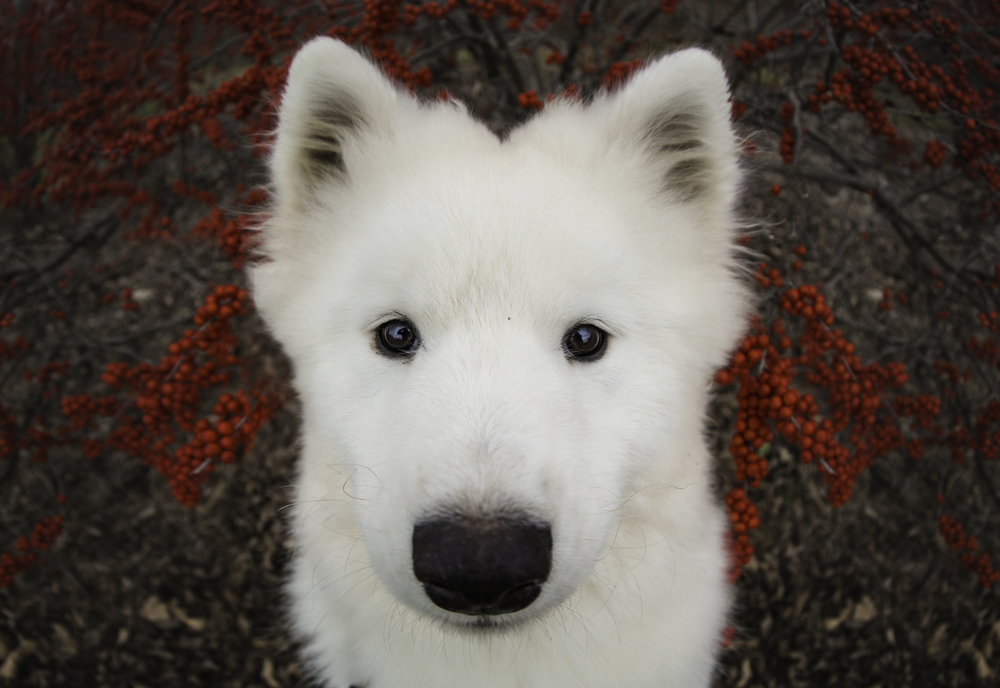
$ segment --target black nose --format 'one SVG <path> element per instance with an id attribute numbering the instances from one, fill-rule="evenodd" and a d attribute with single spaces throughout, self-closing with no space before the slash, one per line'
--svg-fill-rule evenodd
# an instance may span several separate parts
<path id="1" fill-rule="evenodd" d="M 449 611 L 472 615 L 491 615 L 511 613 L 525 608 L 537 598 L 550 571 L 552 542 L 551 529 L 547 524 L 540 525 L 526 520 L 506 517 L 485 519 L 452 516 L 441 518 L 415 525 L 413 536 L 413 563 L 415 576 L 424 586 L 426 594 L 437 605 Z"/>

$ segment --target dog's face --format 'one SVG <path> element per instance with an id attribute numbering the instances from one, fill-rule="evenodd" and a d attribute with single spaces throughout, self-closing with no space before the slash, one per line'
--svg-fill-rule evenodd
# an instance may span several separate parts
<path id="1" fill-rule="evenodd" d="M 321 508 L 326 529 L 356 533 L 379 580 L 398 600 L 426 614 L 460 626 L 497 626 L 533 618 L 572 595 L 607 552 L 626 501 L 650 481 L 680 487 L 705 475 L 684 450 L 700 437 L 708 378 L 736 336 L 744 301 L 731 269 L 729 227 L 735 143 L 728 124 L 725 79 L 715 59 L 693 50 L 663 60 L 623 90 L 589 105 L 554 104 L 502 143 L 454 105 L 423 106 L 395 91 L 371 65 L 342 44 L 322 39 L 304 47 L 291 68 L 273 161 L 276 206 L 264 229 L 264 262 L 253 271 L 257 304 L 293 361 L 304 411 L 303 492 L 319 504 L 350 504 L 350 510 Z M 332 577 L 343 562 L 328 563 Z"/>

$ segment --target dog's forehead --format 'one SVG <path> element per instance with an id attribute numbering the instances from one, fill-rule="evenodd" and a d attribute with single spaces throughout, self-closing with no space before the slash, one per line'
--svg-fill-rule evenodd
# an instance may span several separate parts
<path id="1" fill-rule="evenodd" d="M 395 180 L 363 223 L 371 243 L 368 254 L 381 256 L 365 278 L 378 282 L 405 305 L 456 313 L 458 305 L 483 309 L 533 309 L 539 299 L 553 305 L 585 299 L 588 291 L 614 294 L 614 285 L 628 282 L 636 250 L 622 209 L 586 175 L 534 156 L 504 151 L 500 154 L 428 164 L 418 177 Z"/>

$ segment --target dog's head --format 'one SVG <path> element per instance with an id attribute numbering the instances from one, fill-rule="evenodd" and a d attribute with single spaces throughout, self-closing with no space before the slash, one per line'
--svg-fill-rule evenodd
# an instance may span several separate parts
<path id="1" fill-rule="evenodd" d="M 578 588 L 610 545 L 624 505 L 637 490 L 653 484 L 679 486 L 706 479 L 701 434 L 708 380 L 741 330 L 745 299 L 733 266 L 731 209 L 738 186 L 737 143 L 730 127 L 726 78 L 719 62 L 704 50 L 687 50 L 656 61 L 617 93 L 598 96 L 590 105 L 558 100 L 502 142 L 455 103 L 422 104 L 392 86 L 376 67 L 342 43 L 319 38 L 304 47 L 292 63 L 271 164 L 275 203 L 263 229 L 262 262 L 252 271 L 257 306 L 293 361 L 304 410 L 304 464 L 300 498 L 314 500 L 326 530 L 357 534 L 381 583 L 408 606 L 455 624 L 499 625 L 530 618 L 559 604 Z M 329 562 L 331 577 L 343 562 Z"/>

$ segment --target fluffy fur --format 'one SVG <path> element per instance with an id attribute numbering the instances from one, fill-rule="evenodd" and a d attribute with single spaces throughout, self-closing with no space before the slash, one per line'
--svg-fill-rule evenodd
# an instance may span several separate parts
<path id="1" fill-rule="evenodd" d="M 377 68 L 344 44 L 325 38 L 307 43 L 291 65 L 271 166 L 276 203 L 263 228 L 263 259 L 252 274 L 257 307 L 292 360 L 303 408 L 302 451 L 291 521 L 297 544 L 289 589 L 293 619 L 314 672 L 329 688 L 692 687 L 709 685 L 728 606 L 724 513 L 713 497 L 703 426 L 711 375 L 725 360 L 743 325 L 747 298 L 734 269 L 732 208 L 740 180 L 724 69 L 710 53 L 692 48 L 657 60 L 618 91 L 585 104 L 558 100 L 502 141 L 453 103 L 423 104 L 392 86 Z M 435 514 L 460 512 L 486 518 L 513 508 L 552 524 L 551 571 L 534 603 L 520 611 L 483 618 L 450 612 L 433 604 L 413 573 L 412 542 L 415 524 Z M 403 316 L 419 330 L 420 347 L 410 358 L 385 356 L 375 341 L 380 324 Z M 610 335 L 604 357 L 588 362 L 570 359 L 563 345 L 565 333 L 581 321 L 600 327 Z"/>

